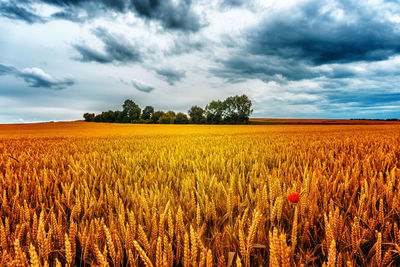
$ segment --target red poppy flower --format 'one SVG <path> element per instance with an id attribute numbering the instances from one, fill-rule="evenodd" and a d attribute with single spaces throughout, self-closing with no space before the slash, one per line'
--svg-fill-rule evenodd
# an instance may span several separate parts
<path id="1" fill-rule="evenodd" d="M 288 200 L 293 203 L 297 203 L 299 200 L 300 194 L 298 193 L 290 193 L 292 194 L 288 195 Z"/>

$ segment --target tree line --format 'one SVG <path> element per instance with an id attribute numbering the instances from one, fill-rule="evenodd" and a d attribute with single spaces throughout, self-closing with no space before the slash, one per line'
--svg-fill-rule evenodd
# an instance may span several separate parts
<path id="1" fill-rule="evenodd" d="M 181 112 L 176 113 L 173 111 L 163 112 L 165 111 L 155 111 L 153 106 L 147 106 L 142 110 L 134 101 L 129 99 L 125 100 L 122 106 L 122 111 L 119 110 L 115 111 L 111 110 L 103 112 L 99 114 L 89 113 L 85 113 L 83 116 L 85 121 L 94 122 L 121 123 L 143 123 L 166 124 L 247 124 L 249 120 L 249 116 L 253 111 L 251 108 L 252 104 L 250 99 L 245 95 L 237 95 L 226 98 L 224 101 L 216 100 L 211 102 L 203 108 L 196 105 L 191 107 L 188 111 L 188 115 Z"/>

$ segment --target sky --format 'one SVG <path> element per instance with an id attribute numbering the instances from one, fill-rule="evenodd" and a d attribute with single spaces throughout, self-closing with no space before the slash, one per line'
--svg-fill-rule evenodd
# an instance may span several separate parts
<path id="1" fill-rule="evenodd" d="M 400 118 L 400 2 L 393 0 L 284 0 L 71 0 L 0 0 L 0 123 L 75 120 L 81 119 L 84 112 L 96 113 L 109 110 L 120 110 L 124 99 L 132 99 L 140 106 L 152 105 L 157 110 L 185 112 L 193 105 L 204 106 L 211 101 L 245 93 L 253 101 L 253 118 Z"/>

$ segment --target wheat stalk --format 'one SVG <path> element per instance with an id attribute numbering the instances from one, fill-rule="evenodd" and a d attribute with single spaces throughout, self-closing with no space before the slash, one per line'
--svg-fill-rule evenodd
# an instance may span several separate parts
<path id="1" fill-rule="evenodd" d="M 152 267 L 153 265 L 143 249 L 141 247 L 135 239 L 134 244 L 134 246 L 139 253 L 140 257 L 145 265 L 147 267 Z"/>

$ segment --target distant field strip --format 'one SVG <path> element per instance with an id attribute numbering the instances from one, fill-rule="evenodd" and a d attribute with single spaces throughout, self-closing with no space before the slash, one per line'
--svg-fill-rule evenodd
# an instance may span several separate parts
<path id="1" fill-rule="evenodd" d="M 257 118 L 253 118 L 255 119 L 250 119 L 250 123 L 254 124 L 273 125 L 292 125 L 290 124 L 310 125 L 314 124 L 321 125 L 367 125 L 377 124 L 375 125 L 382 124 L 396 124 L 400 125 L 400 121 L 396 120 L 360 120 L 354 119 L 356 120 L 334 119 L 279 119 Z"/>

